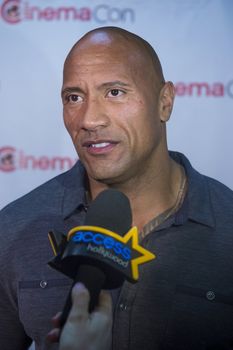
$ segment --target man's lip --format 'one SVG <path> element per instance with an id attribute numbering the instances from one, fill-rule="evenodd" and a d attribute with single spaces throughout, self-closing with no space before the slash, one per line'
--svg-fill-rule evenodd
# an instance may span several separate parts
<path id="1" fill-rule="evenodd" d="M 89 154 L 93 156 L 107 155 L 107 154 L 111 153 L 114 148 L 115 150 L 115 148 L 119 142 L 107 140 L 100 139 L 102 140 L 94 140 L 92 141 L 90 140 L 83 142 L 83 147 L 86 151 Z"/>
<path id="2" fill-rule="evenodd" d="M 91 147 L 92 145 L 101 144 L 107 144 L 111 145 L 119 143 L 118 142 L 111 140 L 89 140 L 82 143 L 83 147 Z"/>

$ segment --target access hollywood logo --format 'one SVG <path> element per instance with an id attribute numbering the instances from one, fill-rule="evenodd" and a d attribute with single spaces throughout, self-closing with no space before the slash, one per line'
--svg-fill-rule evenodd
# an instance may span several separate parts
<path id="1" fill-rule="evenodd" d="M 77 256 L 90 257 L 90 254 L 99 255 L 100 261 L 107 259 L 110 264 L 115 267 L 125 275 L 126 279 L 132 282 L 136 282 L 139 277 L 139 273 L 138 266 L 155 259 L 155 255 L 143 247 L 139 245 L 138 236 L 138 230 L 136 226 L 132 227 L 124 236 L 118 234 L 105 228 L 96 226 L 78 226 L 71 229 L 68 233 L 66 240 L 72 242 L 73 244 L 67 246 L 67 251 L 64 246 L 64 242 L 62 239 L 56 249 L 54 242 L 56 245 L 56 240 L 54 232 L 49 232 L 49 239 L 54 252 L 57 257 L 56 264 L 58 263 L 59 269 L 62 266 L 60 260 L 70 256 L 74 257 Z"/>
<path id="2" fill-rule="evenodd" d="M 135 11 L 131 8 L 126 8 L 112 7 L 106 3 L 96 6 L 92 8 L 88 7 L 82 7 L 78 8 L 74 6 L 70 6 L 66 5 L 57 7 L 52 6 L 43 7 L 39 5 L 40 1 L 39 0 L 37 5 L 31 4 L 28 0 L 27 2 L 20 0 L 4 0 L 0 8 L 2 20 L 10 24 L 18 24 L 24 21 L 58 21 L 62 20 L 69 21 L 83 21 L 81 22 L 93 21 L 100 24 L 113 23 L 132 23 L 135 19 Z"/>
<path id="3" fill-rule="evenodd" d="M 72 159 L 68 157 L 63 157 L 57 156 L 53 157 L 43 156 L 28 155 L 23 151 L 15 148 L 11 146 L 5 146 L 0 148 L 0 171 L 8 173 L 13 172 L 19 170 L 29 170 L 52 171 L 64 171 L 70 169 L 75 163 L 78 159 Z"/>

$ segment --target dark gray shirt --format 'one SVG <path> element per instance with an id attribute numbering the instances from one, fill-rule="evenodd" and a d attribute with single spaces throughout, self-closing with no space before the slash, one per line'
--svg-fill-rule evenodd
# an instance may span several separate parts
<path id="1" fill-rule="evenodd" d="M 112 292 L 115 305 L 113 335 L 113 350 L 153 350 L 186 350 L 209 349 L 224 349 L 223 344 L 229 343 L 233 338 L 233 192 L 222 184 L 195 171 L 183 155 L 172 152 L 171 156 L 184 166 L 188 179 L 188 190 L 184 203 L 177 213 L 144 238 L 141 244 L 156 254 L 157 258 L 153 261 L 140 267 L 139 282 L 135 284 L 125 282 L 121 290 Z M 56 345 L 46 345 L 45 336 L 51 328 L 50 318 L 63 307 L 71 282 L 67 277 L 49 267 L 47 263 L 53 255 L 47 236 L 49 230 L 55 228 L 65 233 L 71 228 L 82 224 L 85 216 L 84 168 L 78 163 L 71 170 L 55 178 L 3 209 L 0 214 L 1 232 L 0 271 L 1 275 L 0 288 L 0 350 L 17 350 L 26 349 L 31 340 L 35 340 L 37 350 L 57 349 Z"/>

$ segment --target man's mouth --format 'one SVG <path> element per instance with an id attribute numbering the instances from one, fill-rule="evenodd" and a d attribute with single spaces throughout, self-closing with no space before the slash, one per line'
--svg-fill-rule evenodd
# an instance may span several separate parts
<path id="1" fill-rule="evenodd" d="M 102 142 L 100 143 L 93 143 L 89 145 L 88 146 L 88 147 L 93 148 L 103 148 L 108 146 L 112 144 L 109 142 Z"/>
<path id="2" fill-rule="evenodd" d="M 95 155 L 102 155 L 107 154 L 113 150 L 118 143 L 119 142 L 109 141 L 105 141 L 101 140 L 91 141 L 91 140 L 83 143 L 83 147 L 84 147 L 87 149 L 88 153 Z"/>

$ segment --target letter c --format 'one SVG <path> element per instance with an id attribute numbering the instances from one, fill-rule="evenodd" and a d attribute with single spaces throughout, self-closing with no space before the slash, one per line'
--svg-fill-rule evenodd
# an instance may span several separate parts
<path id="1" fill-rule="evenodd" d="M 92 241 L 93 239 L 93 233 L 89 231 L 87 231 L 83 233 L 83 242 L 87 243 Z"/>
<path id="2" fill-rule="evenodd" d="M 103 244 L 104 238 L 105 237 L 101 234 L 98 233 L 94 235 L 93 238 L 93 243 L 97 244 L 95 245 L 99 245 Z"/>

